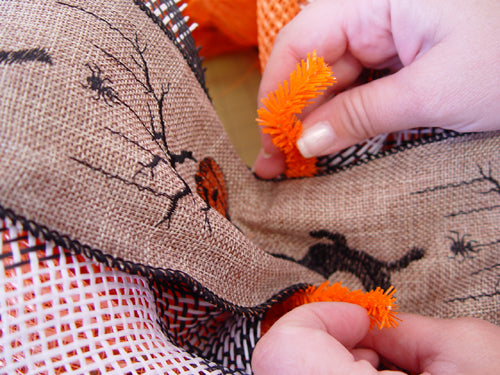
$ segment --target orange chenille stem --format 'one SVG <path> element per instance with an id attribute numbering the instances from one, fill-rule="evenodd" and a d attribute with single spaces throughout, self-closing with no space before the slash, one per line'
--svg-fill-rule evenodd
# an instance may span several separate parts
<path id="1" fill-rule="evenodd" d="M 306 61 L 302 60 L 297 66 L 296 70 L 291 73 L 289 81 L 281 83 L 276 91 L 270 93 L 262 102 L 265 106 L 258 109 L 258 121 L 264 133 L 270 135 L 273 143 L 285 156 L 286 167 L 285 172 L 286 177 L 308 177 L 317 174 L 317 158 L 304 158 L 297 149 L 296 142 L 302 133 L 302 123 L 296 116 L 328 87 L 334 84 L 336 80 L 328 66 L 321 57 L 317 57 L 314 50 L 312 54 L 308 54 Z"/>
<path id="2" fill-rule="evenodd" d="M 261 333 L 263 334 L 282 316 L 294 308 L 304 304 L 315 302 L 344 302 L 356 304 L 366 309 L 370 319 L 371 328 L 376 325 L 381 329 L 385 327 L 396 327 L 400 319 L 396 317 L 397 311 L 394 294 L 396 290 L 392 286 L 385 291 L 378 287 L 374 290 L 365 293 L 359 290 L 351 291 L 346 287 L 343 287 L 340 282 L 330 285 L 327 281 L 317 287 L 312 286 L 304 290 L 298 291 L 290 297 L 285 300 L 274 305 L 266 312 L 261 327 Z"/>

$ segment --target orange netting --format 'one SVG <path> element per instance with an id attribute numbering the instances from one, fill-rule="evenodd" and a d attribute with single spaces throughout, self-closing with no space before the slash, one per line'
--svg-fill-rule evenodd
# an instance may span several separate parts
<path id="1" fill-rule="evenodd" d="M 257 45 L 256 0 L 184 0 L 188 6 L 184 9 L 183 13 L 189 16 L 189 23 L 197 23 L 197 27 L 192 31 L 193 37 L 197 44 L 202 47 L 200 54 L 205 57 L 212 57 L 224 53 L 236 51 Z"/>
<path id="2" fill-rule="evenodd" d="M 184 0 L 188 6 L 183 12 L 190 17 L 190 21 L 198 25 L 193 32 L 193 36 L 197 44 L 202 47 L 200 54 L 205 57 L 209 57 L 250 47 L 258 47 L 261 70 L 263 70 L 277 34 L 300 10 L 302 5 L 308 2 L 307 0 Z"/>
<path id="3" fill-rule="evenodd" d="M 301 4 L 306 3 L 306 0 L 257 0 L 257 14 L 258 36 L 259 58 L 262 71 L 263 71 L 273 45 L 277 34 L 300 10 Z"/>

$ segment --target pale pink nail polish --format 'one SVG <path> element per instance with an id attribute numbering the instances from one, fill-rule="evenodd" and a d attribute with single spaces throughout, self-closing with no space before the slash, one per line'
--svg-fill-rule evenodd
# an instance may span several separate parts
<path id="1" fill-rule="evenodd" d="M 337 138 L 335 132 L 330 123 L 326 121 L 322 121 L 311 126 L 304 130 L 302 135 L 297 141 L 297 147 L 304 157 L 308 158 L 321 155 L 334 144 Z"/>

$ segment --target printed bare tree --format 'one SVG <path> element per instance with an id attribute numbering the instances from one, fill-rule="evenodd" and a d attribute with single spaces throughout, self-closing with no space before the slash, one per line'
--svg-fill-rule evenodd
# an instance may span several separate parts
<path id="1" fill-rule="evenodd" d="M 439 191 L 463 188 L 472 189 L 473 194 L 486 195 L 496 197 L 489 205 L 483 205 L 446 213 L 443 216 L 450 219 L 460 216 L 473 215 L 477 215 L 488 212 L 496 212 L 500 210 L 500 204 L 498 204 L 500 196 L 500 180 L 495 177 L 490 162 L 487 167 L 477 165 L 478 175 L 469 179 L 431 187 L 411 193 L 413 195 L 431 194 Z M 497 251 L 500 244 L 500 238 L 494 238 L 479 240 L 474 238 L 471 234 L 466 233 L 456 230 L 451 230 L 445 237 L 449 244 L 449 249 L 451 254 L 449 258 L 454 261 L 463 262 L 473 260 L 479 252 L 484 250 L 491 251 Z M 500 263 L 496 263 L 479 269 L 469 274 L 472 276 L 498 278 L 493 290 L 481 294 L 452 298 L 446 302 L 463 302 L 471 299 L 476 300 L 482 298 L 490 298 L 500 295 Z"/>
<path id="2" fill-rule="evenodd" d="M 118 91 L 114 86 L 114 82 L 106 74 L 102 67 L 95 63 L 84 62 L 84 66 L 88 74 L 85 82 L 80 82 L 81 87 L 91 92 L 94 100 L 103 102 L 110 107 L 121 106 L 126 108 L 157 145 L 160 152 L 153 152 L 134 140 L 117 131 L 105 126 L 105 129 L 115 136 L 120 137 L 148 154 L 150 158 L 148 162 L 137 161 L 137 167 L 131 176 L 125 176 L 110 172 L 83 160 L 72 157 L 73 160 L 109 178 L 118 180 L 128 185 L 134 186 L 138 189 L 167 199 L 170 203 L 163 216 L 157 222 L 157 226 L 165 224 L 169 227 L 173 216 L 181 201 L 193 194 L 192 189 L 176 168 L 187 161 L 197 162 L 192 151 L 185 150 L 175 153 L 170 149 L 167 137 L 166 108 L 166 101 L 170 92 L 170 83 L 163 83 L 153 82 L 153 77 L 147 57 L 148 47 L 147 43 L 142 40 L 137 30 L 132 38 L 128 36 L 109 21 L 94 13 L 81 7 L 60 1 L 60 5 L 66 6 L 86 14 L 109 29 L 110 33 L 117 33 L 130 48 L 131 52 L 128 62 L 97 44 L 92 45 L 103 54 L 105 58 L 115 63 L 116 67 L 135 81 L 141 87 L 145 100 L 140 104 L 147 108 L 147 116 L 141 115 Z M 143 182 L 139 182 L 140 177 L 147 177 L 154 181 L 156 168 L 167 166 L 182 186 L 174 192 L 166 192 L 160 191 Z M 200 209 L 205 215 L 205 221 L 211 233 L 211 227 L 208 218 L 209 205 L 204 205 Z"/>

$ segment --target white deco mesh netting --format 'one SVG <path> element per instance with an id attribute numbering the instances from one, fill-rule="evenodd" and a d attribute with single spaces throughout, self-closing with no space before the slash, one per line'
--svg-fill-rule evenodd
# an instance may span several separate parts
<path id="1" fill-rule="evenodd" d="M 0 374 L 54 374 L 70 372 L 92 374 L 166 374 L 212 374 L 250 372 L 249 360 L 257 332 L 247 319 L 236 319 L 229 314 L 219 311 L 207 302 L 167 288 L 159 288 L 158 284 L 144 277 L 120 271 L 36 238 L 8 219 L 0 221 L 2 251 L 0 255 L 0 286 L 2 293 L 0 300 Z M 207 359 L 211 355 L 218 358 L 217 364 Z M 173 341 L 191 349 L 175 345 Z M 241 336 L 245 337 L 234 340 L 235 335 Z"/>

